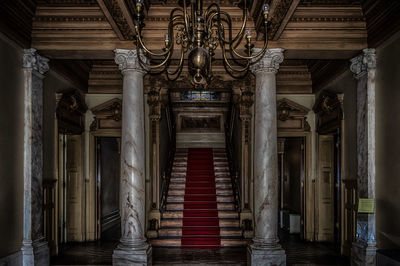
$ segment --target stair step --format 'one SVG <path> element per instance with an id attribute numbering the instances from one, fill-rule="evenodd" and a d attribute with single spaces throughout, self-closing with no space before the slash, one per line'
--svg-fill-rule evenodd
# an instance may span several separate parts
<path id="1" fill-rule="evenodd" d="M 224 218 L 237 219 L 239 218 L 239 214 L 235 211 L 229 211 L 231 210 L 226 211 L 216 210 L 185 210 L 185 215 L 188 217 L 192 216 L 195 217 L 199 215 L 203 215 L 209 212 L 216 212 L 219 218 Z M 173 211 L 168 210 L 163 213 L 162 216 L 163 219 L 179 218 L 183 218 L 183 210 Z"/>
<path id="2" fill-rule="evenodd" d="M 159 247 L 181 247 L 181 238 L 170 238 L 172 239 L 164 238 L 166 239 L 161 238 L 159 239 L 153 239 L 149 240 L 151 244 L 151 245 Z M 223 247 L 241 247 L 246 246 L 249 242 L 248 240 L 236 239 L 225 239 L 221 238 L 221 242 L 220 246 Z M 183 247 L 187 247 L 200 248 L 197 246 L 192 246 L 186 245 Z"/>
<path id="3" fill-rule="evenodd" d="M 235 210 L 235 207 L 233 203 L 219 202 L 217 204 L 217 208 L 219 211 L 226 210 Z M 183 203 L 171 202 L 167 202 L 166 210 L 183 210 L 184 205 Z M 195 209 L 211 209 L 206 207 L 209 207 L 209 205 L 207 206 L 203 204 L 198 204 Z"/>
<path id="4" fill-rule="evenodd" d="M 212 194 L 202 194 L 182 195 L 171 195 L 169 194 L 167 198 L 167 202 L 170 203 L 182 203 L 185 201 L 188 203 L 199 203 L 209 204 L 217 202 L 219 203 L 226 202 L 232 202 L 234 201 L 233 196 L 223 195 L 218 195 L 216 196 Z"/>
<path id="5" fill-rule="evenodd" d="M 174 228 L 160 228 L 159 231 L 159 236 L 162 237 L 181 237 L 184 230 L 186 236 L 187 235 L 210 234 L 214 234 L 218 231 L 221 237 L 226 238 L 238 238 L 242 237 L 242 229 L 240 228 L 229 228 L 211 227 L 213 226 L 207 227 L 197 227 L 198 226 L 191 228 L 192 227 Z"/>
<path id="6" fill-rule="evenodd" d="M 193 226 L 191 227 L 204 226 L 218 226 L 221 228 L 240 228 L 238 219 L 227 219 L 215 217 L 187 217 L 183 218 L 161 219 L 161 228 L 169 228 L 167 227 L 179 228 L 189 226 L 187 227 Z"/>

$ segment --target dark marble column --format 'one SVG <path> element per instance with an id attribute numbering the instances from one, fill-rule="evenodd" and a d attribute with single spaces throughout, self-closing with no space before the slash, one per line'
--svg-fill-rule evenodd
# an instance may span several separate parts
<path id="1" fill-rule="evenodd" d="M 122 128 L 121 147 L 121 166 L 120 189 L 121 223 L 121 236 L 120 243 L 113 253 L 113 265 L 151 265 L 151 246 L 147 243 L 145 235 L 145 148 L 144 121 L 144 104 L 143 77 L 146 72 L 139 64 L 136 50 L 115 49 L 115 62 L 118 64 L 123 76 Z"/>
<path id="2" fill-rule="evenodd" d="M 357 80 L 357 163 L 358 167 L 357 176 L 357 187 L 358 199 L 363 198 L 367 198 L 375 200 L 375 74 L 376 66 L 375 49 L 364 49 L 361 55 L 356 57 L 351 60 L 351 70 Z M 375 212 L 371 214 L 363 213 L 357 213 L 357 223 L 356 242 L 353 243 L 351 253 L 352 261 L 352 265 L 376 265 L 376 259 L 375 221 Z"/>
<path id="3" fill-rule="evenodd" d="M 253 243 L 248 246 L 248 262 L 252 265 L 286 265 L 286 257 L 285 252 L 280 245 L 277 234 L 278 224 L 278 187 L 277 164 L 277 127 L 276 104 L 276 74 L 279 68 L 279 64 L 283 61 L 283 49 L 279 48 L 268 49 L 263 56 L 254 63 L 251 70 L 256 75 L 255 100 L 254 168 L 254 219 L 255 229 Z"/>
<path id="4" fill-rule="evenodd" d="M 49 69 L 48 63 L 49 59 L 39 56 L 34 48 L 24 50 L 24 58 L 23 62 L 24 72 L 24 87 L 25 91 L 24 100 L 24 236 L 22 248 L 23 260 L 23 265 L 32 265 L 32 259 L 36 265 L 49 265 L 49 249 L 44 237 L 44 230 L 43 225 L 44 221 L 43 212 L 43 131 L 42 127 L 43 121 L 43 83 L 44 75 Z"/>

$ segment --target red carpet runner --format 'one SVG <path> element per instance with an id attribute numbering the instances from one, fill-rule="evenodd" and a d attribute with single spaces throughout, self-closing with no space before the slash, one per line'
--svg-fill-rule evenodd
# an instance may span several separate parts
<path id="1" fill-rule="evenodd" d="M 188 150 L 186 181 L 184 199 L 183 222 L 181 244 L 182 248 L 220 248 L 221 242 L 217 205 L 213 155 L 212 149 L 192 148 Z"/>

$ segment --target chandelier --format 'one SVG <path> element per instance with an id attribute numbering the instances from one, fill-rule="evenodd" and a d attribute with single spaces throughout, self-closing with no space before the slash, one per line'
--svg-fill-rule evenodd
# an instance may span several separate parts
<path id="1" fill-rule="evenodd" d="M 223 63 L 226 70 L 230 75 L 236 78 L 242 77 L 247 74 L 251 63 L 265 52 L 267 45 L 267 31 L 268 7 L 267 3 L 263 6 L 264 28 L 264 45 L 256 54 L 252 54 L 254 46 L 250 29 L 246 29 L 248 14 L 247 0 L 243 1 L 243 13 L 242 24 L 237 34 L 233 37 L 232 26 L 232 20 L 229 14 L 221 9 L 217 3 L 212 3 L 203 11 L 203 0 L 183 0 L 181 5 L 170 12 L 168 31 L 165 35 L 164 46 L 161 51 L 153 51 L 147 48 L 143 41 L 142 32 L 144 27 L 142 11 L 143 0 L 137 0 L 136 5 L 135 27 L 136 35 L 135 43 L 140 65 L 151 73 L 160 73 L 165 72 L 168 80 L 176 80 L 180 75 L 182 71 L 185 59 L 187 57 L 189 74 L 192 76 L 191 83 L 196 87 L 207 87 L 213 75 L 212 70 L 212 62 L 215 55 L 215 50 L 220 47 L 222 54 Z M 178 64 L 171 69 L 171 60 L 174 50 L 175 45 L 180 46 L 180 54 Z M 244 42 L 244 49 L 241 53 L 237 47 Z M 149 59 L 146 63 L 144 58 Z"/>

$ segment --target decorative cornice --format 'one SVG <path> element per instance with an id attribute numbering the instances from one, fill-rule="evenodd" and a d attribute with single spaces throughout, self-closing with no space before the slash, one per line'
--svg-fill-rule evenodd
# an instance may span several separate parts
<path id="1" fill-rule="evenodd" d="M 255 74 L 262 72 L 271 72 L 276 73 L 278 72 L 280 63 L 282 63 L 284 59 L 284 54 L 283 56 L 284 49 L 282 48 L 274 48 L 270 49 L 267 49 L 263 55 L 253 61 L 251 68 L 250 66 L 251 71 Z M 255 48 L 253 53 L 255 54 L 259 52 L 261 48 Z"/>
<path id="2" fill-rule="evenodd" d="M 350 70 L 354 73 L 354 78 L 358 79 L 367 73 L 367 70 L 376 68 L 376 60 L 375 49 L 371 49 L 367 48 L 363 49 L 363 53 L 354 58 L 350 60 L 351 62 Z"/>
<path id="3" fill-rule="evenodd" d="M 287 13 L 289 8 L 291 5 L 293 0 L 280 0 L 282 1 L 278 1 L 271 16 L 271 22 L 268 31 L 268 38 L 271 39 L 274 37 Z"/>
<path id="4" fill-rule="evenodd" d="M 356 22 L 365 21 L 365 18 L 363 17 L 292 17 L 290 21 L 293 22 Z"/>
<path id="5" fill-rule="evenodd" d="M 31 68 L 39 73 L 43 75 L 44 74 L 49 70 L 49 59 L 46 58 L 41 56 L 37 53 L 36 49 L 32 48 L 28 48 L 30 49 L 24 49 L 23 62 L 23 67 L 26 68 Z"/>
<path id="6" fill-rule="evenodd" d="M 136 50 L 116 49 L 114 50 L 115 54 L 115 59 L 116 65 L 117 63 L 123 75 L 126 70 L 131 70 L 136 71 L 143 74 L 143 76 L 147 72 L 141 65 L 138 58 Z M 143 58 L 142 60 L 144 61 L 147 59 Z"/>

